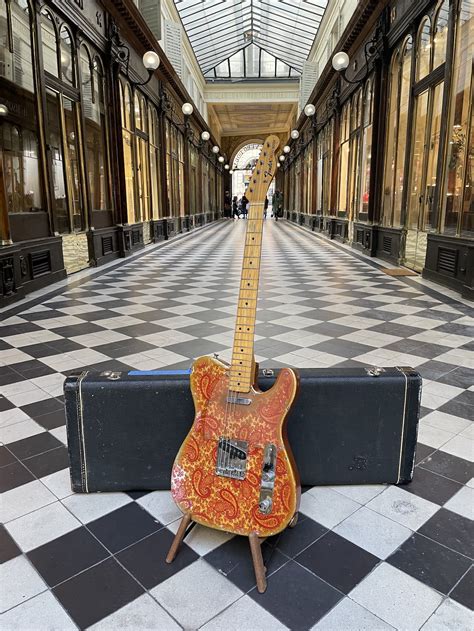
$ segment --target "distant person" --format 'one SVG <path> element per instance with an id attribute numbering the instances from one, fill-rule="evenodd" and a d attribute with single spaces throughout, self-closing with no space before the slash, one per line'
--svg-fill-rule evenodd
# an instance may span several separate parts
<path id="1" fill-rule="evenodd" d="M 240 218 L 238 204 L 238 197 L 236 196 L 234 196 L 232 200 L 232 212 L 234 220 L 235 218 L 239 219 Z"/>
<path id="2" fill-rule="evenodd" d="M 241 199 L 240 203 L 241 211 L 244 219 L 245 218 L 246 218 L 248 211 L 248 207 L 249 201 L 245 194 L 244 194 Z"/>
<path id="3" fill-rule="evenodd" d="M 225 191 L 224 198 L 224 217 L 227 218 L 231 218 L 231 202 L 232 202 L 230 193 L 229 191 Z"/>
<path id="4" fill-rule="evenodd" d="M 269 203 L 269 201 L 268 196 L 265 197 L 264 206 L 264 216 L 265 220 L 267 216 L 267 211 Z"/>
<path id="5" fill-rule="evenodd" d="M 278 221 L 278 218 L 283 216 L 283 196 L 281 191 L 276 190 L 272 198 L 273 213 L 276 221 Z"/>

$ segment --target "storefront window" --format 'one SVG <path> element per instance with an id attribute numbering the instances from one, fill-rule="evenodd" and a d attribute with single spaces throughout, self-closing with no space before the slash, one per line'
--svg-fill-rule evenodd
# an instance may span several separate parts
<path id="1" fill-rule="evenodd" d="M 366 215 L 362 218 L 366 220 L 369 206 L 370 184 L 371 165 L 372 143 L 373 104 L 373 81 L 370 79 L 364 90 L 363 111 L 363 125 L 361 155 L 361 179 L 360 198 L 358 212 Z"/>
<path id="2" fill-rule="evenodd" d="M 151 191 L 151 217 L 156 218 L 160 217 L 161 204 L 159 196 L 161 188 L 160 171 L 160 152 L 159 129 L 159 123 L 157 111 L 154 106 L 149 105 L 149 125 L 150 135 L 149 139 L 150 153 L 150 169 Z"/>
<path id="3" fill-rule="evenodd" d="M 348 101 L 343 107 L 340 128 L 340 146 L 339 169 L 338 201 L 337 208 L 339 215 L 346 215 L 348 208 L 348 186 L 349 164 L 350 146 L 349 142 L 350 128 L 350 104 Z"/>
<path id="4" fill-rule="evenodd" d="M 431 31 L 431 22 L 427 16 L 423 21 L 419 31 L 417 53 L 416 78 L 417 81 L 423 78 L 429 74 L 431 67 L 431 52 L 432 48 Z"/>
<path id="5" fill-rule="evenodd" d="M 68 205 L 66 192 L 65 171 L 64 154 L 62 142 L 61 125 L 61 110 L 59 101 L 60 95 L 48 89 L 46 92 L 47 100 L 47 121 L 49 152 L 49 156 L 51 169 L 53 200 L 53 210 L 55 218 L 56 230 L 60 233 L 68 232 L 70 228 L 69 223 Z"/>
<path id="6" fill-rule="evenodd" d="M 120 82 L 121 101 L 122 137 L 123 149 L 124 167 L 126 191 L 127 209 L 128 223 L 135 223 L 135 206 L 134 187 L 135 183 L 133 149 L 133 136 L 131 106 L 132 102 L 130 88 L 128 83 Z"/>
<path id="7" fill-rule="evenodd" d="M 362 113 L 362 93 L 360 89 L 354 96 L 352 100 L 351 111 L 350 150 L 349 205 L 349 219 L 353 221 L 359 201 L 360 177 L 360 140 Z"/>
<path id="8" fill-rule="evenodd" d="M 165 122 L 165 135 L 166 157 L 166 171 L 167 187 L 166 187 L 168 199 L 167 202 L 167 207 L 166 216 L 174 216 L 174 209 L 172 193 L 173 180 L 172 177 L 172 159 L 171 136 L 171 125 L 170 121 L 166 117 Z"/>
<path id="9" fill-rule="evenodd" d="M 201 188 L 202 192 L 202 198 L 200 203 L 200 207 L 198 207 L 198 212 L 207 212 L 209 205 L 209 163 L 207 159 L 203 156 L 201 156 L 201 170 L 202 184 Z"/>
<path id="10" fill-rule="evenodd" d="M 334 210 L 331 206 L 332 166 L 333 168 L 333 144 L 334 124 L 332 118 L 331 121 L 326 125 L 321 133 L 322 143 L 322 152 L 321 157 L 322 161 L 321 176 L 321 209 L 324 215 L 334 214 Z"/>
<path id="11" fill-rule="evenodd" d="M 136 146 L 138 194 L 139 205 L 136 209 L 135 218 L 136 223 L 150 219 L 149 207 L 150 197 L 149 185 L 150 181 L 149 164 L 148 129 L 148 121 L 145 98 L 136 92 L 134 102 Z"/>
<path id="12" fill-rule="evenodd" d="M 442 212 L 444 216 L 442 225 L 446 234 L 460 234 L 464 236 L 474 236 L 474 196 L 473 192 L 474 178 L 474 109 L 472 105 L 473 99 L 474 23 L 474 5 L 468 0 L 464 0 L 461 4 L 457 29 L 457 38 L 454 59 L 451 111 L 448 130 L 447 181 Z"/>
<path id="13" fill-rule="evenodd" d="M 56 32 L 54 22 L 51 14 L 47 9 L 43 8 L 41 11 L 41 34 L 42 48 L 43 64 L 44 70 L 48 72 L 55 77 L 59 77 L 58 68 L 57 48 L 56 37 Z"/>
<path id="14" fill-rule="evenodd" d="M 189 164 L 190 168 L 189 185 L 190 186 L 189 201 L 190 206 L 189 211 L 191 214 L 195 214 L 197 211 L 198 187 L 198 175 L 199 155 L 197 149 L 191 145 L 189 149 L 190 151 L 190 159 Z"/>
<path id="15" fill-rule="evenodd" d="M 315 210 L 312 203 L 313 185 L 313 143 L 311 142 L 308 146 L 305 151 L 304 158 L 305 172 L 304 181 L 305 191 L 304 212 L 308 213 L 313 214 Z"/>
<path id="16" fill-rule="evenodd" d="M 395 51 L 392 58 L 387 128 L 386 152 L 385 161 L 383 206 L 382 225 L 387 226 L 399 227 L 401 223 L 402 200 L 404 187 L 404 175 L 407 139 L 408 119 L 408 110 L 410 95 L 412 59 L 412 40 L 409 36 L 400 48 Z"/>
<path id="17" fill-rule="evenodd" d="M 185 213 L 184 202 L 184 191 L 185 187 L 184 174 L 184 142 L 183 135 L 177 131 L 178 149 L 178 172 L 179 176 L 178 183 L 178 201 L 179 215 L 183 217 Z"/>
<path id="18" fill-rule="evenodd" d="M 85 126 L 84 130 L 85 136 L 86 164 L 92 210 L 110 210 L 110 199 L 108 185 L 108 173 L 105 104 L 105 96 L 103 72 L 100 60 L 95 56 L 93 63 L 86 47 L 82 45 L 80 53 L 81 75 L 81 88 Z"/>
<path id="19" fill-rule="evenodd" d="M 69 31 L 66 26 L 63 25 L 60 30 L 59 38 L 60 46 L 60 56 L 61 78 L 64 83 L 74 86 L 75 84 L 75 70 L 71 36 Z"/>
<path id="20" fill-rule="evenodd" d="M 6 199 L 6 208 L 0 208 L 0 212 L 12 214 L 31 212 L 40 213 L 42 205 L 38 139 L 37 133 L 32 54 L 30 32 L 30 15 L 27 2 L 23 0 L 15 0 L 7 3 L 0 0 L 0 92 L 5 103 L 14 116 L 15 122 L 11 122 L 8 114 L 0 119 L 0 160 L 3 164 L 0 186 L 2 196 Z M 0 234 L 0 239 L 8 238 L 8 234 Z M 6 216 L 0 225 L 6 225 Z M 12 28 L 7 28 L 10 23 Z"/>
<path id="21" fill-rule="evenodd" d="M 446 59 L 446 55 L 448 31 L 449 5 L 449 0 L 444 0 L 439 9 L 436 15 L 433 43 L 433 70 L 444 63 Z"/>

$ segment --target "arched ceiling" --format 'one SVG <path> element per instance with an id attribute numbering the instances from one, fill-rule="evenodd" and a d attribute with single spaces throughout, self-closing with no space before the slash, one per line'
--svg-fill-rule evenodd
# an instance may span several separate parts
<path id="1" fill-rule="evenodd" d="M 208 80 L 232 80 L 238 78 L 268 79 L 283 78 L 297 78 L 300 74 L 320 25 L 328 0 L 175 0 L 175 4 L 203 73 Z"/>

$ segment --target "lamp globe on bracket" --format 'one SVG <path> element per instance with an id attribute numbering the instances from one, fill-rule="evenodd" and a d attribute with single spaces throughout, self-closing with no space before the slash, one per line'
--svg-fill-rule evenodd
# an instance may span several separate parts
<path id="1" fill-rule="evenodd" d="M 219 162 L 222 163 L 226 160 L 225 159 L 223 156 L 219 156 L 218 159 Z"/>
<path id="2" fill-rule="evenodd" d="M 316 110 L 315 106 L 312 104 L 309 103 L 305 106 L 304 111 L 305 115 L 308 117 L 310 117 L 314 115 Z"/>
<path id="3" fill-rule="evenodd" d="M 286 154 L 288 154 L 291 150 L 290 146 L 286 145 L 283 148 L 283 152 Z"/>
<path id="4" fill-rule="evenodd" d="M 300 134 L 299 135 L 299 131 L 295 129 L 293 129 L 290 134 L 291 138 L 294 140 L 298 139 Z"/>
<path id="5" fill-rule="evenodd" d="M 193 114 L 194 109 L 191 103 L 190 103 L 187 102 L 182 105 L 182 111 L 185 116 L 189 116 Z"/>
<path id="6" fill-rule="evenodd" d="M 153 71 L 157 69 L 160 64 L 160 59 L 158 55 L 155 51 L 148 51 L 143 54 L 142 60 L 144 67 L 148 70 Z"/>
<path id="7" fill-rule="evenodd" d="M 201 139 L 204 141 L 208 141 L 210 138 L 210 133 L 207 131 L 203 131 L 201 134 Z"/>
<path id="8" fill-rule="evenodd" d="M 349 64 L 349 57 L 346 52 L 340 51 L 335 54 L 332 59 L 332 65 L 334 69 L 338 72 L 344 71 L 348 68 Z"/>
<path id="9" fill-rule="evenodd" d="M 219 153 L 220 148 L 218 148 L 220 147 L 216 145 L 212 147 L 212 152 L 215 154 Z"/>

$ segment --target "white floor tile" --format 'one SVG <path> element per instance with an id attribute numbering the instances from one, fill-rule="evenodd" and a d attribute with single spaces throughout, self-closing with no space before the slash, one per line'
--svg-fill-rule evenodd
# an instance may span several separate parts
<path id="1" fill-rule="evenodd" d="M 474 489 L 467 487 L 462 487 L 444 506 L 445 508 L 457 513 L 471 520 L 474 520 Z"/>
<path id="2" fill-rule="evenodd" d="M 455 434 L 432 426 L 432 425 L 425 423 L 420 423 L 418 433 L 418 441 L 423 444 L 437 449 L 444 445 L 453 438 L 455 437 Z"/>
<path id="3" fill-rule="evenodd" d="M 474 442 L 468 438 L 464 436 L 455 436 L 446 442 L 442 445 L 441 450 L 452 455 L 462 458 L 471 462 L 474 462 Z"/>
<path id="4" fill-rule="evenodd" d="M 0 611 L 3 612 L 31 598 L 47 589 L 46 585 L 40 576 L 24 556 L 19 556 L 0 565 L 0 584 L 2 587 L 0 590 Z M 3 620 L 0 620 L 1 629 L 7 629 L 3 625 Z M 12 613 L 10 617 L 15 615 Z"/>
<path id="5" fill-rule="evenodd" d="M 0 522 L 5 523 L 31 512 L 56 501 L 56 497 L 38 480 L 33 481 L 10 490 L 3 493 L 0 505 Z"/>
<path id="6" fill-rule="evenodd" d="M 355 544 L 382 559 L 386 558 L 395 550 L 407 539 L 412 535 L 412 531 L 406 527 L 399 524 L 365 507 L 361 507 L 358 511 L 354 513 L 333 529 L 335 532 Z"/>
<path id="7" fill-rule="evenodd" d="M 170 491 L 156 491 L 143 496 L 136 501 L 162 524 L 165 525 L 169 524 L 182 517 L 182 513 L 173 500 Z"/>
<path id="8" fill-rule="evenodd" d="M 30 417 L 22 410 L 18 408 L 11 408 L 11 409 L 0 412 L 0 430 L 5 427 L 19 423 L 25 421 L 30 420 Z M 4 442 L 2 439 L 0 433 L 0 442 Z"/>
<path id="9" fill-rule="evenodd" d="M 429 413 L 421 419 L 421 424 L 426 424 L 450 433 L 457 434 L 461 432 L 472 425 L 471 421 L 446 413 L 436 410 Z"/>
<path id="10" fill-rule="evenodd" d="M 88 627 L 88 631 L 174 631 L 179 631 L 181 628 L 166 612 L 156 601 L 147 594 L 144 594 L 138 598 L 90 627 Z"/>
<path id="11" fill-rule="evenodd" d="M 389 631 L 394 629 L 394 628 L 354 601 L 346 597 L 341 601 L 322 619 L 314 626 L 312 627 L 311 631 Z"/>
<path id="12" fill-rule="evenodd" d="M 35 435 L 46 431 L 43 427 L 28 417 L 26 415 L 26 420 L 10 424 L 0 429 L 0 442 L 4 444 L 12 443 Z M 20 418 L 19 414 L 18 418 Z"/>
<path id="13" fill-rule="evenodd" d="M 256 603 L 253 599 L 246 595 L 244 596 L 201 628 L 201 631 L 284 631 L 288 628 L 282 624 L 261 606 Z"/>
<path id="14" fill-rule="evenodd" d="M 447 598 L 422 627 L 422 631 L 472 631 L 474 628 L 474 613 L 465 607 L 449 598 Z"/>
<path id="15" fill-rule="evenodd" d="M 150 592 L 160 603 L 180 624 L 189 629 L 196 629 L 211 619 L 243 595 L 243 592 L 222 576 L 206 562 L 200 559 L 154 588 Z M 187 598 L 182 598 L 181 594 L 186 594 Z"/>
<path id="16" fill-rule="evenodd" d="M 51 592 L 44 592 L 8 611 L 0 619 L 0 628 L 4 631 L 65 631 L 76 630 L 77 627 Z"/>
<path id="17" fill-rule="evenodd" d="M 328 487 L 333 490 L 363 505 L 378 495 L 387 488 L 387 485 L 377 484 L 371 485 L 339 485 Z"/>
<path id="18" fill-rule="evenodd" d="M 92 493 L 90 494 L 75 494 L 65 498 L 61 501 L 67 509 L 72 513 L 83 523 L 87 523 L 105 515 L 133 501 L 126 493 Z"/>
<path id="19" fill-rule="evenodd" d="M 397 629 L 405 631 L 417 631 L 435 610 L 442 601 L 442 596 L 433 590 L 401 571 L 387 564 L 383 563 L 350 592 L 349 597 Z"/>
<path id="20" fill-rule="evenodd" d="M 399 487 L 391 486 L 368 503 L 367 507 L 413 530 L 420 528 L 434 513 L 438 511 L 440 506 L 434 503 L 406 491 Z"/>
<path id="21" fill-rule="evenodd" d="M 69 468 L 67 468 L 41 478 L 41 482 L 59 499 L 62 499 L 72 494 L 70 474 Z"/>
<path id="22" fill-rule="evenodd" d="M 334 491 L 327 487 L 314 487 L 302 495 L 300 507 L 300 511 L 327 528 L 332 528 L 360 508 L 360 504 Z"/>
<path id="23" fill-rule="evenodd" d="M 232 538 L 232 534 L 222 531 L 210 528 L 197 524 L 186 537 L 186 544 L 192 548 L 197 553 L 201 556 L 203 556 Z M 168 525 L 168 529 L 175 533 L 176 533 L 182 519 L 178 519 Z"/>
<path id="24" fill-rule="evenodd" d="M 28 552 L 81 526 L 80 522 L 57 501 L 9 522 L 6 527 L 9 532 L 24 552 Z"/>

